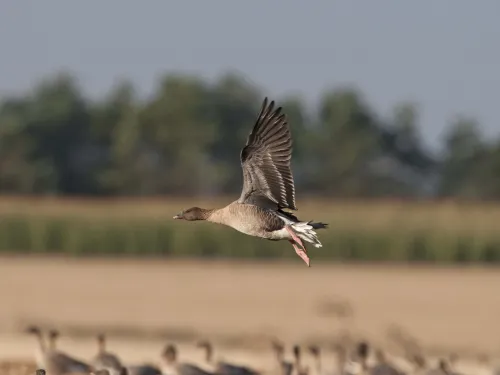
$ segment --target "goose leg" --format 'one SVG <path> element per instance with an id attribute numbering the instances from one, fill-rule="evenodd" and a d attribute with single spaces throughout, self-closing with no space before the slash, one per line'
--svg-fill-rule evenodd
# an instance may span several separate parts
<path id="1" fill-rule="evenodd" d="M 289 233 L 293 240 L 289 240 L 297 254 L 307 265 L 309 268 L 310 266 L 310 260 L 306 252 L 306 249 L 302 241 L 294 232 L 288 225 L 284 226 Z M 300 247 L 298 246 L 296 245 L 300 245 Z"/>
<path id="2" fill-rule="evenodd" d="M 291 240 L 290 241 L 290 242 L 294 248 L 297 254 L 300 258 L 304 260 L 308 267 L 310 267 L 310 260 L 308 256 L 304 250 L 298 247 L 296 243 Z"/>

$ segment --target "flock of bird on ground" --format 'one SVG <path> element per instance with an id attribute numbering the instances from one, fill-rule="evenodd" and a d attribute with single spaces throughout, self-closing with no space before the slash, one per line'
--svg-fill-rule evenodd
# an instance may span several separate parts
<path id="1" fill-rule="evenodd" d="M 116 354 L 106 348 L 105 336 L 101 333 L 97 337 L 97 350 L 95 355 L 87 362 L 69 355 L 57 347 L 58 332 L 49 329 L 46 340 L 40 328 L 33 326 L 28 329 L 28 333 L 35 336 L 37 343 L 35 361 L 38 368 L 37 375 L 198 375 L 462 375 L 454 369 L 456 357 L 442 358 L 434 365 L 422 355 L 416 354 L 408 355 L 406 359 L 411 368 L 404 369 L 386 356 L 382 349 L 372 347 L 365 340 L 344 344 L 336 344 L 333 348 L 336 357 L 335 366 L 331 368 L 325 368 L 322 363 L 322 354 L 319 346 L 307 346 L 307 352 L 312 358 L 309 365 L 304 363 L 301 345 L 292 346 L 292 360 L 287 360 L 284 344 L 276 339 L 272 341 L 270 347 L 274 352 L 275 363 L 272 369 L 264 370 L 226 361 L 214 360 L 214 350 L 210 341 L 199 341 L 196 345 L 205 351 L 204 363 L 178 362 L 178 348 L 172 343 L 166 344 L 161 353 L 158 364 L 144 364 L 128 365 Z M 500 368 L 496 371 L 492 368 L 491 375 L 500 375 Z"/>

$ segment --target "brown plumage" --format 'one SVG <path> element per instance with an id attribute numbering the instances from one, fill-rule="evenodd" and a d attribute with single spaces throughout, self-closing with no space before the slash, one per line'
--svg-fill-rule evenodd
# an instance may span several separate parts
<path id="1" fill-rule="evenodd" d="M 241 195 L 239 199 L 222 208 L 216 209 L 206 209 L 195 207 L 187 209 L 176 215 L 173 219 L 182 219 L 190 221 L 205 220 L 229 226 L 245 234 L 270 240 L 288 240 L 293 246 L 296 252 L 309 266 L 310 262 L 305 245 L 303 241 L 311 243 L 316 247 L 322 246 L 314 229 L 322 229 L 328 226 L 323 223 L 310 221 L 306 222 L 301 221 L 294 215 L 284 209 L 296 210 L 294 181 L 291 169 L 292 138 L 289 126 L 281 107 L 275 108 L 274 100 L 270 102 L 265 98 L 255 124 L 240 155 L 243 174 L 243 186 Z"/>
<path id="2" fill-rule="evenodd" d="M 309 367 L 307 366 L 303 366 L 302 363 L 302 351 L 299 345 L 293 345 L 294 368 L 292 372 L 295 375 L 308 375 L 309 373 Z"/>
<path id="3" fill-rule="evenodd" d="M 162 358 L 164 363 L 162 367 L 162 374 L 167 375 L 213 375 L 213 373 L 207 371 L 194 364 L 182 362 L 178 362 L 177 357 L 177 350 L 176 346 L 172 344 L 168 344 L 164 349 L 162 354 Z"/>
<path id="4" fill-rule="evenodd" d="M 281 113 L 281 106 L 274 111 L 274 101 L 267 105 L 267 98 L 265 98 L 257 120 L 240 155 L 244 177 L 243 190 L 238 203 L 250 203 L 267 206 L 274 209 L 290 208 L 296 211 L 294 182 L 290 166 L 292 151 L 292 136 L 285 115 Z"/>
<path id="5" fill-rule="evenodd" d="M 292 375 L 293 367 L 294 369 L 293 363 L 286 360 L 284 356 L 285 352 L 285 348 L 283 344 L 277 340 L 273 340 L 272 343 L 272 347 L 275 352 L 276 357 L 278 366 L 278 373 L 281 375 Z"/>
<path id="6" fill-rule="evenodd" d="M 314 359 L 315 365 L 315 373 L 318 375 L 323 374 L 322 363 L 320 346 L 312 345 L 308 347 L 309 352 L 310 352 Z"/>
<path id="7" fill-rule="evenodd" d="M 388 362 L 384 353 L 380 348 L 375 351 L 376 362 L 378 362 L 369 369 L 369 375 L 404 375 L 402 371 L 401 371 L 395 366 Z"/>
<path id="8" fill-rule="evenodd" d="M 123 367 L 121 361 L 117 355 L 106 350 L 106 338 L 104 334 L 98 334 L 97 337 L 98 351 L 92 360 L 93 367 L 97 370 L 106 370 L 112 374 L 119 374 Z"/>
<path id="9" fill-rule="evenodd" d="M 206 363 L 214 368 L 214 373 L 220 375 L 260 375 L 260 372 L 256 370 L 249 367 L 224 361 L 218 360 L 214 361 L 213 356 L 213 347 L 211 343 L 207 340 L 203 340 L 199 342 L 198 341 L 197 346 L 205 350 L 205 359 Z"/>
<path id="10" fill-rule="evenodd" d="M 91 366 L 62 352 L 55 349 L 55 341 L 59 335 L 57 331 L 51 329 L 50 336 L 51 342 L 51 347 L 47 347 L 44 341 L 40 328 L 32 326 L 27 329 L 27 332 L 35 336 L 39 344 L 39 349 L 36 360 L 38 366 L 46 369 L 48 374 L 55 375 L 61 375 L 73 372 L 74 373 L 87 373 L 92 370 Z"/>
<path id="11" fill-rule="evenodd" d="M 54 351 L 57 350 L 57 341 L 59 337 L 59 332 L 57 331 L 58 330 L 52 329 L 48 331 L 48 337 L 49 349 Z"/>

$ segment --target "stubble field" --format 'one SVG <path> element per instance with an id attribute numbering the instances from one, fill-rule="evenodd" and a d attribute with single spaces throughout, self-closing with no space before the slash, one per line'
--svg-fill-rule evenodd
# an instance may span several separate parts
<path id="1" fill-rule="evenodd" d="M 156 361 L 163 346 L 169 340 L 179 344 L 181 357 L 201 358 L 193 343 L 200 338 L 211 338 L 224 357 L 264 366 L 272 361 L 268 343 L 269 338 L 275 336 L 289 343 L 315 342 L 326 344 L 340 334 L 347 331 L 386 346 L 391 344 L 388 333 L 397 325 L 411 334 L 425 349 L 455 351 L 462 353 L 484 352 L 494 355 L 500 352 L 499 326 L 500 308 L 500 273 L 492 269 L 472 268 L 435 268 L 408 266 L 358 266 L 323 265 L 318 261 L 309 269 L 298 260 L 288 264 L 241 262 L 74 260 L 63 258 L 6 258 L 0 261 L 0 353 L 2 359 L 32 357 L 35 341 L 21 332 L 25 325 L 35 323 L 45 327 L 57 327 L 62 333 L 60 348 L 86 360 L 96 351 L 92 335 L 99 331 L 109 332 L 111 348 L 129 361 Z"/>

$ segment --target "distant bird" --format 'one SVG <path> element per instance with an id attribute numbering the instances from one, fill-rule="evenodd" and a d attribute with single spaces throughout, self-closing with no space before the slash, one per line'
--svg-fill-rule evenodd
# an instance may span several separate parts
<path id="1" fill-rule="evenodd" d="M 260 375 L 259 371 L 253 369 L 249 367 L 231 363 L 224 361 L 218 360 L 214 362 L 213 359 L 213 349 L 212 344 L 208 341 L 205 340 L 198 342 L 197 346 L 201 348 L 205 349 L 206 356 L 206 360 L 207 364 L 212 365 L 215 369 L 214 373 L 221 375 Z"/>
<path id="2" fill-rule="evenodd" d="M 333 373 L 324 370 L 322 365 L 321 350 L 318 345 L 310 345 L 308 348 L 309 353 L 311 354 L 314 360 L 314 371 L 312 371 L 313 374 L 318 375 L 330 375 Z"/>
<path id="3" fill-rule="evenodd" d="M 438 361 L 437 368 L 433 368 L 428 370 L 425 375 L 462 375 L 462 374 L 456 371 L 455 371 L 451 368 L 451 364 L 446 359 L 442 358 Z"/>
<path id="4" fill-rule="evenodd" d="M 59 336 L 59 332 L 54 329 L 50 329 L 48 333 L 49 343 L 49 349 L 54 351 L 57 350 L 57 340 Z"/>
<path id="5" fill-rule="evenodd" d="M 361 341 L 355 345 L 354 352 L 352 352 L 347 362 L 346 361 L 343 373 L 348 375 L 365 374 L 369 374 L 369 368 L 367 362 L 370 348 L 369 344 L 365 341 Z"/>
<path id="6" fill-rule="evenodd" d="M 50 347 L 48 349 L 44 342 L 41 331 L 38 327 L 33 326 L 28 328 L 28 333 L 35 335 L 37 337 L 39 344 L 39 351 L 37 357 L 37 365 L 45 368 L 50 375 L 62 375 L 68 373 L 88 373 L 92 370 L 91 366 L 64 353 Z M 50 337 L 52 344 L 51 346 L 55 346 L 55 340 L 59 335 L 57 331 L 53 330 L 50 333 Z"/>
<path id="7" fill-rule="evenodd" d="M 417 375 L 422 375 L 426 373 L 427 371 L 427 363 L 426 359 L 422 354 L 418 353 L 411 354 L 407 355 L 408 362 L 409 361 L 413 366 L 412 374 Z"/>
<path id="8" fill-rule="evenodd" d="M 384 353 L 380 348 L 375 351 L 376 362 L 378 362 L 369 369 L 369 375 L 404 375 L 403 372 L 388 362 Z"/>
<path id="9" fill-rule="evenodd" d="M 143 365 L 135 365 L 129 366 L 123 369 L 122 368 L 122 373 L 119 375 L 162 375 L 162 373 L 160 369 L 153 365 L 145 364 L 141 364 Z"/>
<path id="10" fill-rule="evenodd" d="M 303 366 L 302 363 L 302 353 L 301 349 L 299 345 L 294 345 L 293 348 L 294 365 L 293 374 L 296 375 L 308 375 L 309 373 L 309 367 L 307 366 Z"/>
<path id="11" fill-rule="evenodd" d="M 206 371 L 195 365 L 190 363 L 179 363 L 177 359 L 177 350 L 176 346 L 172 344 L 167 344 L 163 351 L 162 357 L 164 364 L 162 367 L 162 374 L 165 375 L 213 375 L 213 373 Z"/>
<path id="12" fill-rule="evenodd" d="M 120 373 L 118 374 L 121 375 L 163 375 L 163 374 L 160 368 L 153 364 L 143 363 L 141 364 L 136 364 L 127 366 L 122 368 Z"/>
<path id="13" fill-rule="evenodd" d="M 292 139 L 289 125 L 281 107 L 275 108 L 275 103 L 265 98 L 260 112 L 246 143 L 240 154 L 240 158 L 243 172 L 243 189 L 239 199 L 222 208 L 216 209 L 208 209 L 193 207 L 185 210 L 174 216 L 174 219 L 181 219 L 190 221 L 203 220 L 225 225 L 245 234 L 273 241 L 288 240 L 294 248 L 297 254 L 310 267 L 310 262 L 304 242 L 312 243 L 316 248 L 323 247 L 314 230 L 326 228 L 327 224 L 310 221 L 301 221 L 291 213 L 282 209 L 296 210 L 294 181 L 291 169 Z"/>
<path id="14" fill-rule="evenodd" d="M 347 349 L 345 345 L 345 343 L 335 343 L 333 347 L 333 351 L 335 355 L 336 359 L 335 363 L 336 365 L 334 373 L 338 375 L 344 375 L 348 372 L 345 371 L 347 366 Z"/>
<path id="15" fill-rule="evenodd" d="M 436 368 L 432 368 L 426 371 L 425 374 L 428 375 L 451 375 L 451 372 L 448 363 L 443 359 L 439 359 L 438 363 Z"/>
<path id="16" fill-rule="evenodd" d="M 99 334 L 97 337 L 98 351 L 92 361 L 93 367 L 97 370 L 106 370 L 112 375 L 119 375 L 122 370 L 123 366 L 121 361 L 117 355 L 106 350 L 106 339 L 104 334 Z"/>
<path id="17" fill-rule="evenodd" d="M 293 367 L 294 369 L 294 365 L 293 363 L 286 360 L 285 360 L 284 356 L 285 350 L 284 345 L 280 342 L 276 340 L 272 340 L 272 347 L 275 353 L 277 361 L 279 373 L 281 375 L 292 375 Z"/>
<path id="18" fill-rule="evenodd" d="M 37 326 L 31 326 L 26 329 L 26 333 L 33 335 L 37 339 L 38 345 L 35 351 L 35 362 L 38 367 L 46 367 L 46 355 L 47 347 L 41 331 Z M 41 369 L 44 371 L 46 370 Z"/>

